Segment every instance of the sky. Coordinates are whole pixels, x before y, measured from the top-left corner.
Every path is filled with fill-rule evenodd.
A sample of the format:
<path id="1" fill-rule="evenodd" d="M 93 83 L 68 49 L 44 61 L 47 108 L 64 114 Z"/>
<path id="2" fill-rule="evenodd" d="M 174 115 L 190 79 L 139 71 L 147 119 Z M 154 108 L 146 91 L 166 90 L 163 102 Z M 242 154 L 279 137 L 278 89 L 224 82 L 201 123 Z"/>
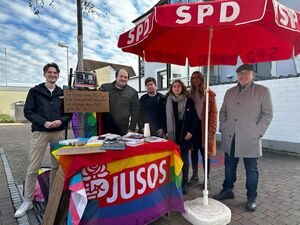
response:
<path id="1" fill-rule="evenodd" d="M 52 7 L 48 7 L 49 0 L 44 0 L 46 6 L 40 12 L 39 16 L 34 15 L 33 11 L 28 5 L 28 0 L 0 0 L 0 7 L 0 86 L 19 86 L 23 86 L 30 87 L 44 81 L 42 67 L 49 62 L 56 62 L 59 66 L 61 70 L 60 77 L 58 84 L 64 86 L 67 82 L 67 49 L 58 46 L 59 42 L 69 46 L 69 63 L 71 68 L 75 69 L 77 64 L 77 19 L 76 0 L 56 0 Z M 159 0 L 145 0 L 141 1 L 133 0 L 115 0 L 111 1 L 97 0 L 93 1 L 98 3 L 100 16 L 84 16 L 83 21 L 83 28 L 84 58 L 132 66 L 137 73 L 137 56 L 132 54 L 124 53 L 117 47 L 118 38 L 120 34 L 132 28 L 134 25 L 132 21 L 153 7 Z M 5 61 L 5 49 L 7 54 L 7 61 Z"/>
<path id="2" fill-rule="evenodd" d="M 0 0 L 0 7 L 0 86 L 21 86 L 30 87 L 44 81 L 42 69 L 45 64 L 49 62 L 56 62 L 61 69 L 60 78 L 57 84 L 61 86 L 67 84 L 67 49 L 59 47 L 57 43 L 63 43 L 69 47 L 69 60 L 70 68 L 76 69 L 77 59 L 77 29 L 76 6 L 76 0 L 56 0 L 51 7 L 47 4 L 52 0 L 44 0 L 46 6 L 40 12 L 39 16 L 34 15 L 33 11 L 28 5 L 28 0 Z M 137 74 L 137 56 L 127 53 L 123 53 L 117 46 L 118 38 L 120 34 L 132 28 L 134 25 L 132 21 L 147 11 L 159 1 L 157 0 L 116 0 L 110 1 L 106 0 L 94 0 L 97 5 L 100 16 L 84 16 L 83 21 L 83 28 L 84 58 L 132 66 Z M 279 0 L 284 3 L 300 11 L 300 0 Z M 5 61 L 5 50 L 7 57 Z M 298 62 L 300 66 L 300 56 Z"/>

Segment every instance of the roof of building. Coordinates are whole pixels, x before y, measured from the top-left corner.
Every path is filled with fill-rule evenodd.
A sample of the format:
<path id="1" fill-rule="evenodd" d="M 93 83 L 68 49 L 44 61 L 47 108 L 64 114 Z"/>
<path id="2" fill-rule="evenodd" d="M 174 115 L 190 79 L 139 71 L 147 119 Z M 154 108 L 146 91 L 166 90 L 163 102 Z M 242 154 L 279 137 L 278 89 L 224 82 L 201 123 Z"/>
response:
<path id="1" fill-rule="evenodd" d="M 135 23 L 140 20 L 144 17 L 149 14 L 153 11 L 154 7 L 162 5 L 167 4 L 168 1 L 166 0 L 161 0 L 159 1 L 149 10 L 145 13 L 140 16 L 132 21 L 134 23 Z"/>
<path id="2" fill-rule="evenodd" d="M 120 69 L 124 68 L 128 71 L 129 75 L 129 77 L 133 77 L 137 75 L 136 74 L 132 67 L 130 66 L 118 64 L 106 62 L 93 60 L 87 59 L 83 59 L 84 63 L 84 71 L 91 71 L 102 68 L 108 66 L 110 66 L 116 71 Z"/>

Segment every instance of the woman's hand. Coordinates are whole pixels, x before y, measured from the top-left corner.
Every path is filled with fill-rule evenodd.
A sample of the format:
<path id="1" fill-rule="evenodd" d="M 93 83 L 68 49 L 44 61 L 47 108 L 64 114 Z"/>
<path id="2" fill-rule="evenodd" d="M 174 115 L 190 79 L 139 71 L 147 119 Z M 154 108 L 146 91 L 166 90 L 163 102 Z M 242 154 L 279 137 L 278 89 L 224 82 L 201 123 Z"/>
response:
<path id="1" fill-rule="evenodd" d="M 192 134 L 188 132 L 187 133 L 185 137 L 185 140 L 190 140 L 192 138 Z"/>

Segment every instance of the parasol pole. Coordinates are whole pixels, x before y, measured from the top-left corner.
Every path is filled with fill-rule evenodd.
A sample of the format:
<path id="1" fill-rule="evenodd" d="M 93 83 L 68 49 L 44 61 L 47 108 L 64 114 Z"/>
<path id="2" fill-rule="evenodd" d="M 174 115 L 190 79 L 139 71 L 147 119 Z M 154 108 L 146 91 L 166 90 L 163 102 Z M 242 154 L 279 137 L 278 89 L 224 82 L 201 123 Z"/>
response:
<path id="1" fill-rule="evenodd" d="M 213 34 L 213 28 L 211 25 L 209 28 L 209 34 L 207 66 L 208 69 L 206 82 L 207 82 L 205 93 L 206 101 L 205 108 L 206 106 L 205 113 L 205 151 L 204 158 L 205 162 L 204 175 L 204 184 L 203 197 L 200 197 L 193 200 L 188 200 L 184 202 L 185 212 L 181 215 L 187 220 L 191 223 L 197 225 L 213 225 L 217 224 L 220 225 L 224 225 L 229 223 L 231 219 L 231 212 L 229 208 L 222 203 L 214 199 L 209 199 L 208 196 L 207 184 L 208 152 L 208 116 L 209 94 L 209 85 L 210 73 L 211 53 L 211 49 Z"/>
<path id="2" fill-rule="evenodd" d="M 205 176 L 204 180 L 203 199 L 203 205 L 208 205 L 208 191 L 207 187 L 208 179 L 208 154 L 208 116 L 209 96 L 209 89 L 210 71 L 211 51 L 212 40 L 213 34 L 213 29 L 211 26 L 209 29 L 208 53 L 207 70 L 206 89 L 205 94 L 206 98 L 205 113 Z"/>

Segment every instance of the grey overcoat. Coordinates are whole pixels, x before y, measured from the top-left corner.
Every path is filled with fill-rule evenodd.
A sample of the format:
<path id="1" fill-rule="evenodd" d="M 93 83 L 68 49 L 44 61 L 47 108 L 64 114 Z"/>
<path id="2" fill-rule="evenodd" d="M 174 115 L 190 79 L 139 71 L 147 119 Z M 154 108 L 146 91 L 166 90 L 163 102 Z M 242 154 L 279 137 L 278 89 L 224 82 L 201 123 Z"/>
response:
<path id="1" fill-rule="evenodd" d="M 273 117 L 273 110 L 271 97 L 269 89 L 262 85 L 256 84 L 253 82 L 242 90 L 239 85 L 237 85 L 227 90 L 220 112 L 219 119 L 220 120 L 219 129 L 221 133 L 221 148 L 230 155 L 230 150 L 233 136 L 235 135 L 235 157 L 246 157 L 253 158 L 262 156 L 261 138 L 266 131 Z"/>

